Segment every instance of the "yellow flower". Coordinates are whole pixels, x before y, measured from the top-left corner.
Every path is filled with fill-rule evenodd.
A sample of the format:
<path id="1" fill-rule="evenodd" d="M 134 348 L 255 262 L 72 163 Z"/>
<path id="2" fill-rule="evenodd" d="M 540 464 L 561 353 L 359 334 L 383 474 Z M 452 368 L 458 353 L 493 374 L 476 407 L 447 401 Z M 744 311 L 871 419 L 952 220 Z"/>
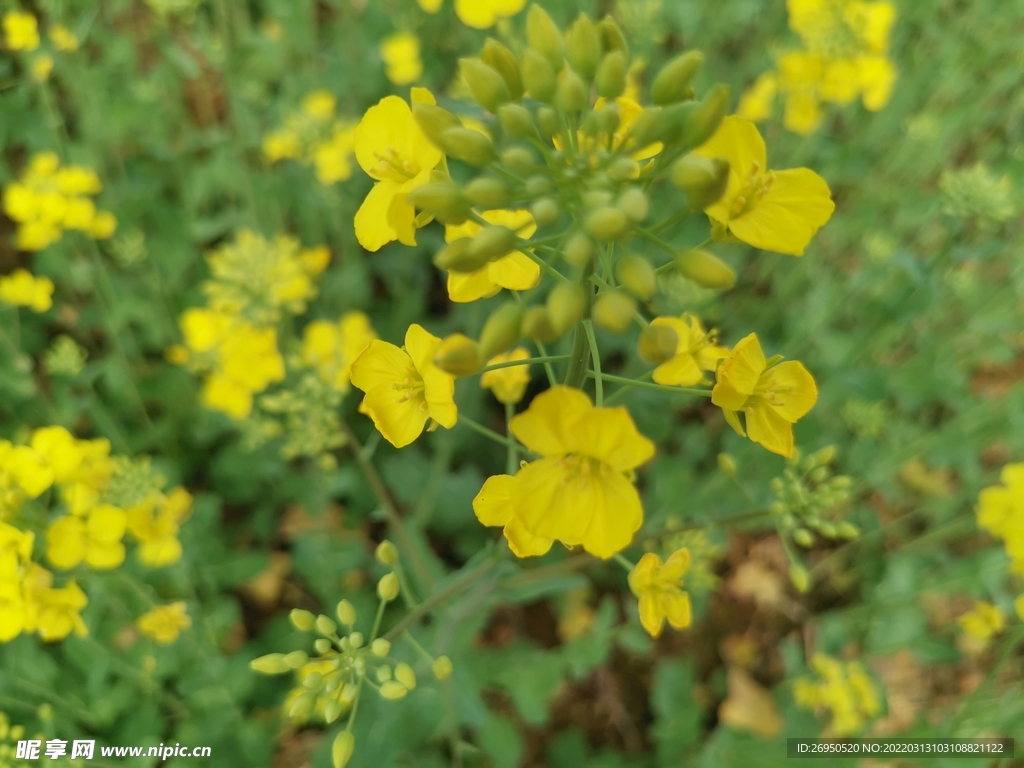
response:
<path id="1" fill-rule="evenodd" d="M 31 78 L 34 82 L 41 83 L 45 82 L 49 77 L 52 71 L 54 64 L 53 58 L 47 54 L 43 54 L 33 58 L 30 65 L 30 74 Z"/>
<path id="2" fill-rule="evenodd" d="M 29 632 L 36 631 L 44 641 L 50 642 L 63 639 L 73 631 L 79 636 L 85 636 L 89 633 L 79 613 L 87 604 L 89 600 L 73 578 L 62 588 L 52 588 L 52 574 L 39 566 L 33 564 L 24 578 L 23 586 L 26 607 L 24 629 Z"/>
<path id="3" fill-rule="evenodd" d="M 429 419 L 449 429 L 457 422 L 457 408 L 454 402 L 454 378 L 435 366 L 432 361 L 435 351 L 441 340 L 427 332 L 420 325 L 414 324 L 407 329 L 403 348 L 377 339 L 371 341 L 351 365 L 351 383 L 366 393 L 358 409 L 370 417 L 381 434 L 396 447 L 400 448 L 410 444 L 421 434 Z"/>
<path id="4" fill-rule="evenodd" d="M 291 130 L 286 128 L 274 131 L 266 135 L 263 140 L 262 147 L 263 156 L 268 163 L 272 164 L 284 159 L 296 159 L 301 157 L 302 151 L 301 138 Z"/>
<path id="5" fill-rule="evenodd" d="M 760 249 L 801 256 L 816 231 L 829 220 L 834 208 L 826 182 L 810 169 L 802 168 L 779 171 L 768 171 L 765 144 L 755 125 L 739 117 L 725 117 L 717 133 L 695 153 L 708 157 L 723 157 L 730 162 L 730 172 L 726 191 L 721 199 L 707 208 L 706 212 L 713 223 L 737 239 Z"/>
<path id="6" fill-rule="evenodd" d="M 3 24 L 6 46 L 12 50 L 32 51 L 39 47 L 40 41 L 36 18 L 30 13 L 18 11 L 8 11 L 3 18 Z"/>
<path id="7" fill-rule="evenodd" d="M 421 9 L 428 13 L 434 14 L 438 12 L 443 4 L 443 0 L 416 0 Z"/>
<path id="8" fill-rule="evenodd" d="M 481 387 L 489 389 L 499 402 L 510 404 L 518 403 L 523 397 L 530 380 L 529 365 L 517 365 L 498 369 L 483 373 L 480 380 Z M 515 349 L 498 355 L 486 362 L 488 366 L 506 362 L 529 359 L 530 353 L 526 348 L 519 347 Z"/>
<path id="9" fill-rule="evenodd" d="M 84 560 L 92 568 L 98 570 L 113 569 L 125 561 L 125 549 L 121 541 L 126 529 L 126 515 L 124 511 L 109 504 L 100 504 L 87 512 L 86 516 L 66 515 L 56 520 L 46 529 L 47 557 L 52 564 L 63 570 L 70 570 Z"/>
<path id="10" fill-rule="evenodd" d="M 0 643 L 9 641 L 20 634 L 24 630 L 26 619 L 26 608 L 19 580 L 0 580 Z"/>
<path id="11" fill-rule="evenodd" d="M 775 74 L 771 72 L 761 74 L 741 96 L 736 112 L 738 116 L 756 123 L 765 120 L 771 116 L 772 108 L 778 89 L 778 80 Z"/>
<path id="12" fill-rule="evenodd" d="M 428 222 L 417 223 L 415 210 L 407 201 L 408 192 L 430 180 L 431 171 L 441 160 L 442 154 L 424 135 L 413 117 L 409 104 L 397 96 L 387 96 L 366 112 L 355 131 L 354 146 L 356 158 L 362 169 L 377 181 L 355 215 L 355 230 L 358 241 L 367 251 L 376 251 L 391 241 L 398 240 L 406 245 L 416 245 L 415 228 Z M 413 103 L 435 103 L 434 97 L 426 89 L 414 88 L 411 95 Z"/>
<path id="13" fill-rule="evenodd" d="M 136 625 L 141 633 L 150 637 L 162 644 L 169 644 L 176 640 L 181 630 L 189 628 L 192 624 L 191 617 L 187 614 L 185 601 L 179 601 L 165 605 L 155 607 L 143 615 L 136 621 Z"/>
<path id="14" fill-rule="evenodd" d="M 324 90 L 317 90 L 307 95 L 303 100 L 301 108 L 302 113 L 309 117 L 322 121 L 328 120 L 333 115 L 336 104 L 336 97 L 328 91 Z"/>
<path id="15" fill-rule="evenodd" d="M 301 355 L 303 364 L 317 371 L 321 378 L 342 392 L 349 390 L 351 364 L 376 336 L 369 319 L 363 312 L 351 311 L 342 316 L 338 323 L 321 320 L 311 322 L 304 328 Z"/>
<path id="16" fill-rule="evenodd" d="M 519 13 L 526 4 L 526 0 L 455 0 L 455 13 L 462 23 L 476 29 L 487 29 L 494 26 L 499 19 L 508 18 Z"/>
<path id="17" fill-rule="evenodd" d="M 1005 626 L 1005 618 L 999 608 L 993 604 L 982 601 L 977 601 L 972 609 L 958 618 L 957 622 L 964 632 L 976 639 L 986 641 L 1001 632 Z"/>
<path id="18" fill-rule="evenodd" d="M 218 348 L 218 368 L 205 379 L 200 398 L 205 406 L 220 411 L 235 419 L 242 419 L 250 414 L 253 406 L 253 394 L 261 392 L 274 382 L 283 380 L 285 375 L 284 361 L 277 348 L 276 328 L 262 328 L 240 321 L 233 325 Z"/>
<path id="19" fill-rule="evenodd" d="M 184 488 L 178 487 L 166 495 L 160 494 L 153 494 L 143 501 L 127 510 L 127 529 L 140 544 L 137 555 L 140 561 L 151 567 L 161 567 L 178 561 L 182 555 L 182 546 L 177 537 L 181 524 L 191 515 L 192 497 Z"/>
<path id="20" fill-rule="evenodd" d="M 78 50 L 79 46 L 79 41 L 76 35 L 64 25 L 58 24 L 52 27 L 49 32 L 49 38 L 57 49 L 63 52 L 74 52 Z"/>
<path id="21" fill-rule="evenodd" d="M 514 290 L 527 290 L 537 285 L 540 279 L 540 266 L 521 251 L 512 251 L 472 273 L 449 272 L 447 284 L 450 299 L 455 302 L 466 303 L 495 295 L 503 288 Z M 504 226 L 516 232 L 521 238 L 528 239 L 536 230 L 536 224 L 531 213 L 526 210 L 495 210 L 483 212 L 482 217 L 491 224 Z M 446 226 L 445 239 L 450 243 L 458 239 L 476 235 L 482 228 L 480 224 L 468 220 L 463 224 Z"/>
<path id="22" fill-rule="evenodd" d="M 34 534 L 30 531 L 22 531 L 16 527 L 4 522 L 0 521 L 0 583 L 11 581 L 17 581 L 20 570 L 30 561 L 34 542 Z"/>
<path id="23" fill-rule="evenodd" d="M 632 480 L 632 472 L 654 455 L 654 444 L 638 432 L 626 408 L 595 408 L 582 391 L 558 385 L 537 396 L 526 411 L 514 417 L 509 427 L 517 439 L 543 458 L 523 466 L 515 476 L 500 475 L 488 479 L 474 501 L 474 512 L 485 526 L 503 526 L 510 545 L 517 555 L 542 554 L 555 539 L 568 546 L 581 545 L 590 553 L 606 559 L 627 546 L 644 519 L 641 502 Z"/>
<path id="24" fill-rule="evenodd" d="M 804 90 L 790 92 L 786 98 L 783 120 L 784 125 L 788 130 L 803 136 L 808 136 L 815 132 L 823 120 L 820 101 L 814 91 Z"/>
<path id="25" fill-rule="evenodd" d="M 651 326 L 664 326 L 672 329 L 677 335 L 677 346 L 675 355 L 660 365 L 654 370 L 652 378 L 657 383 L 670 386 L 691 386 L 698 383 L 709 383 L 702 371 L 714 371 L 718 361 L 728 354 L 728 348 L 714 345 L 714 334 L 709 334 L 696 316 L 684 313 L 681 317 L 658 317 L 651 322 Z"/>
<path id="26" fill-rule="evenodd" d="M 801 363 L 794 361 L 768 366 L 756 334 L 750 334 L 737 344 L 717 369 L 717 381 L 712 392 L 712 402 L 722 408 L 728 422 L 742 437 L 749 433 L 749 438 L 772 452 L 788 457 L 793 455 L 793 440 L 792 425 L 809 412 L 816 402 L 817 391 L 814 379 Z M 743 431 L 737 414 L 740 410 L 745 413 L 747 434 Z"/>
<path id="27" fill-rule="evenodd" d="M 6 456 L 5 467 L 13 476 L 20 487 L 32 498 L 38 497 L 55 482 L 60 483 L 72 480 L 84 457 L 83 450 L 67 430 L 58 426 L 51 426 L 35 430 L 28 446 L 14 446 Z"/>
<path id="28" fill-rule="evenodd" d="M 812 657 L 810 665 L 818 678 L 799 678 L 794 685 L 794 698 L 798 706 L 805 709 L 830 712 L 832 718 L 824 734 L 834 737 L 850 736 L 860 731 L 869 719 L 877 715 L 882 706 L 873 682 L 858 662 L 844 663 L 819 653 Z"/>
<path id="29" fill-rule="evenodd" d="M 896 71 L 891 61 L 883 56 L 872 55 L 859 57 L 857 61 L 859 83 L 862 90 L 862 102 L 868 110 L 877 111 L 883 108 L 890 101 L 896 78 Z"/>
<path id="30" fill-rule="evenodd" d="M 388 79 L 397 86 L 406 85 L 419 80 L 423 73 L 423 65 L 420 55 L 420 42 L 416 35 L 410 32 L 400 32 L 384 39 L 380 45 L 380 55 L 385 64 Z"/>
<path id="31" fill-rule="evenodd" d="M 1007 464 L 1002 469 L 1000 477 L 1002 485 L 988 487 L 980 491 L 976 513 L 979 527 L 1004 541 L 1007 553 L 1011 559 L 1011 570 L 1024 576 L 1024 463 Z"/>
<path id="32" fill-rule="evenodd" d="M 855 32 L 866 49 L 873 52 L 880 53 L 888 50 L 890 33 L 896 18 L 896 8 L 892 3 L 882 0 L 875 2 L 849 2 L 844 10 L 844 22 Z"/>
<path id="33" fill-rule="evenodd" d="M 690 566 L 690 552 L 684 548 L 673 553 L 664 564 L 656 553 L 645 553 L 628 577 L 630 589 L 639 598 L 639 614 L 642 626 L 654 638 L 660 635 L 665 619 L 674 629 L 684 629 L 690 625 L 692 619 L 690 597 L 682 588 L 682 580 Z"/>
<path id="34" fill-rule="evenodd" d="M 331 139 L 315 144 L 312 149 L 312 156 L 318 182 L 325 186 L 329 186 L 339 181 L 346 180 L 351 177 L 353 170 L 351 159 L 354 145 L 355 129 L 351 124 L 340 123 L 335 126 Z"/>
<path id="35" fill-rule="evenodd" d="M 0 301 L 11 305 L 28 307 L 38 313 L 47 311 L 52 305 L 52 296 L 54 289 L 54 283 L 47 277 L 35 277 L 25 269 L 17 269 L 8 276 L 0 277 Z"/>

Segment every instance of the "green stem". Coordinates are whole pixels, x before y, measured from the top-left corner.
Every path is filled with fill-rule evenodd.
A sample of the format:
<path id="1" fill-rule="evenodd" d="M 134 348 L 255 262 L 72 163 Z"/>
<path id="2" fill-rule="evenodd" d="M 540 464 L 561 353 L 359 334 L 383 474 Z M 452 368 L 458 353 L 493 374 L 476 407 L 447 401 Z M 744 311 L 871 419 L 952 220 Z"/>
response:
<path id="1" fill-rule="evenodd" d="M 569 358 L 568 368 L 564 382 L 567 387 L 581 388 L 586 378 L 589 369 L 590 347 L 586 329 L 583 324 L 583 320 L 576 322 Z M 585 291 L 586 303 L 583 314 L 584 319 L 590 317 L 593 298 L 593 291 L 589 281 L 594 269 L 593 259 L 584 268 L 581 278 L 581 284 Z"/>
<path id="2" fill-rule="evenodd" d="M 593 369 L 595 385 L 595 405 L 600 408 L 603 404 L 603 382 L 601 372 L 600 358 L 592 322 L 588 317 L 583 323 L 589 344 Z"/>
<path id="3" fill-rule="evenodd" d="M 511 421 L 515 414 L 515 407 L 514 403 L 505 403 L 506 428 L 506 432 L 509 437 L 507 448 L 506 473 L 509 475 L 515 475 L 518 467 L 518 451 L 516 443 L 512 438 L 511 425 Z"/>
<path id="4" fill-rule="evenodd" d="M 504 368 L 522 366 L 537 363 L 544 363 L 565 361 L 570 357 L 567 355 L 548 355 L 544 354 L 544 356 L 524 359 L 507 361 L 490 365 L 480 370 L 479 373 L 483 373 Z"/>
<path id="5" fill-rule="evenodd" d="M 535 344 L 543 357 L 539 359 L 544 361 L 543 364 L 550 386 L 554 387 L 557 383 L 557 379 L 550 361 L 554 361 L 554 357 L 558 357 L 567 360 L 569 355 L 561 356 L 548 356 L 545 345 L 538 341 Z"/>
<path id="6" fill-rule="evenodd" d="M 514 442 L 511 438 L 501 435 L 470 418 L 460 414 L 457 423 L 464 424 L 480 434 L 492 440 L 508 447 L 514 446 Z"/>
<path id="7" fill-rule="evenodd" d="M 407 630 L 403 633 L 402 637 L 414 647 L 431 665 L 435 660 L 433 656 L 415 639 L 411 632 Z"/>
<path id="8" fill-rule="evenodd" d="M 704 389 L 681 387 L 668 386 L 616 376 L 608 374 L 600 374 L 601 378 L 605 381 L 616 383 L 631 387 L 637 387 L 675 394 L 686 394 L 690 395 L 710 397 L 713 392 L 709 389 Z M 588 371 L 588 375 L 596 377 L 594 373 Z"/>
<path id="9" fill-rule="evenodd" d="M 635 568 L 635 564 L 631 562 L 620 553 L 615 553 L 612 558 L 623 567 L 627 572 L 627 573 L 631 573 Z"/>

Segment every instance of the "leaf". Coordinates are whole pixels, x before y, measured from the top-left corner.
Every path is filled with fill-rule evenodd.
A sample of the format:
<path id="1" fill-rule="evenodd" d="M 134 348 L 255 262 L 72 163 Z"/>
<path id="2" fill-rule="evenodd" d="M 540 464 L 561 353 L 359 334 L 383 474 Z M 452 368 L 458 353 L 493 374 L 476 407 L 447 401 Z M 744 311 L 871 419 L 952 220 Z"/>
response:
<path id="1" fill-rule="evenodd" d="M 486 724 L 478 733 L 479 744 L 500 768 L 516 768 L 519 764 L 523 749 L 522 738 L 512 722 L 502 716 L 492 713 Z"/>

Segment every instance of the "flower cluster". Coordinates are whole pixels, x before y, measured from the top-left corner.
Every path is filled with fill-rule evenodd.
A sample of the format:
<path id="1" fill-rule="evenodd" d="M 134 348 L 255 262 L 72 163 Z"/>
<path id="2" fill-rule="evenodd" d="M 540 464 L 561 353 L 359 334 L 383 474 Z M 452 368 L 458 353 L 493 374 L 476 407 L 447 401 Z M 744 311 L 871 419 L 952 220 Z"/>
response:
<path id="1" fill-rule="evenodd" d="M 845 105 L 860 97 L 866 109 L 879 111 L 889 102 L 896 78 L 896 70 L 888 55 L 890 33 L 896 16 L 896 6 L 887 0 L 788 0 L 789 25 L 801 40 L 802 48 L 782 51 L 776 58 L 776 70 L 762 74 L 740 100 L 738 114 L 757 123 L 771 116 L 776 95 L 781 93 L 785 97 L 784 124 L 788 129 L 802 135 L 809 135 L 815 131 L 823 119 L 822 103 Z"/>
<path id="2" fill-rule="evenodd" d="M 308 94 L 304 99 L 299 111 L 289 116 L 283 126 L 265 135 L 262 144 L 263 156 L 269 164 L 288 159 L 295 160 L 314 167 L 317 179 L 323 186 L 329 186 L 352 177 L 351 155 L 353 151 L 354 127 L 352 122 L 335 117 L 336 99 L 331 93 L 321 90 Z"/>
<path id="3" fill-rule="evenodd" d="M 833 476 L 830 466 L 836 455 L 835 447 L 828 446 L 800 460 L 795 455 L 781 477 L 772 478 L 770 488 L 776 499 L 768 509 L 776 517 L 779 530 L 792 538 L 795 543 L 803 547 L 811 547 L 814 542 L 814 532 L 826 539 L 854 539 L 860 534 L 855 525 L 840 518 L 843 505 L 848 501 L 850 494 L 851 478 L 843 475 Z"/>
<path id="4" fill-rule="evenodd" d="M 169 644 L 175 641 L 182 630 L 189 628 L 192 624 L 191 617 L 187 614 L 186 605 L 182 600 L 165 605 L 157 606 L 138 618 L 135 625 L 142 634 L 152 638 L 159 644 Z"/>
<path id="5" fill-rule="evenodd" d="M 17 269 L 9 275 L 0 277 L 0 301 L 11 306 L 21 306 L 30 308 L 34 312 L 40 313 L 49 310 L 52 305 L 52 296 L 54 289 L 54 283 L 47 277 L 36 277 L 24 269 Z"/>
<path id="6" fill-rule="evenodd" d="M 16 244 L 20 250 L 39 251 L 62 238 L 64 231 L 71 230 L 81 231 L 95 239 L 105 239 L 113 235 L 117 222 L 110 212 L 97 209 L 91 197 L 102 191 L 102 182 L 93 170 L 77 165 L 61 165 L 57 155 L 51 151 L 33 155 L 18 181 L 9 182 L 4 189 L 3 203 L 4 211 L 17 225 Z"/>
<path id="7" fill-rule="evenodd" d="M 1005 629 L 1006 620 L 998 606 L 984 601 L 978 601 L 971 610 L 957 618 L 957 623 L 966 634 L 975 640 L 986 643 Z"/>
<path id="8" fill-rule="evenodd" d="M 29 53 L 37 51 L 42 43 L 36 17 L 27 11 L 10 10 L 4 14 L 2 22 L 4 44 L 9 50 Z M 52 48 L 50 53 L 45 52 L 37 53 L 28 60 L 28 71 L 32 80 L 36 82 L 43 82 L 47 80 L 54 66 L 52 52 L 71 53 L 76 52 L 80 44 L 77 36 L 65 26 L 58 24 L 49 29 L 48 37 Z"/>
<path id="9" fill-rule="evenodd" d="M 811 659 L 811 667 L 815 674 L 814 678 L 799 678 L 794 684 L 794 698 L 798 706 L 821 713 L 826 712 L 831 715 L 831 720 L 824 733 L 831 737 L 851 736 L 861 731 L 869 720 L 877 715 L 882 706 L 875 686 L 861 664 L 855 661 L 843 662 L 819 653 Z"/>

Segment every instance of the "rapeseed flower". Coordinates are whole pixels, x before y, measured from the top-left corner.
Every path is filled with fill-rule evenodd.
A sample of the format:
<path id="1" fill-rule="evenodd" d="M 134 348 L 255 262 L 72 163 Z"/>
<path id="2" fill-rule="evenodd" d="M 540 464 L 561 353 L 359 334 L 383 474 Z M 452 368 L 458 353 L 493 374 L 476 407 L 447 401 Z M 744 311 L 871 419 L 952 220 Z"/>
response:
<path id="1" fill-rule="evenodd" d="M 27 12 L 11 10 L 6 12 L 3 17 L 3 26 L 6 47 L 11 50 L 31 51 L 37 49 L 40 43 L 37 20 L 33 14 Z"/>
<path id="2" fill-rule="evenodd" d="M 537 285 L 540 280 L 540 266 L 521 251 L 516 250 L 491 261 L 479 270 L 469 273 L 449 272 L 447 283 L 449 296 L 453 302 L 466 303 L 495 295 L 503 288 L 511 290 L 527 290 Z M 538 227 L 528 210 L 495 210 L 483 212 L 482 218 L 491 224 L 503 226 L 515 232 L 524 239 L 531 237 Z M 468 219 L 464 224 L 446 226 L 445 239 L 449 243 L 459 239 L 472 237 L 481 231 L 482 225 Z"/>
<path id="3" fill-rule="evenodd" d="M 189 628 L 192 624 L 191 618 L 187 613 L 185 601 L 178 601 L 165 605 L 157 606 L 141 616 L 136 620 L 136 625 L 141 633 L 152 638 L 157 642 L 163 644 L 169 644 L 176 640 L 182 630 Z"/>
<path id="4" fill-rule="evenodd" d="M 530 380 L 529 365 L 517 365 L 484 372 L 480 379 L 480 386 L 490 390 L 498 401 L 507 404 L 514 404 L 522 400 Z M 487 362 L 488 366 L 502 363 L 528 359 L 531 355 L 525 347 L 518 347 L 510 351 L 497 355 Z"/>
<path id="5" fill-rule="evenodd" d="M 76 35 L 70 29 L 63 25 L 57 24 L 50 28 L 48 35 L 51 41 L 57 49 L 63 52 L 69 53 L 77 51 L 79 47 L 79 41 Z"/>
<path id="6" fill-rule="evenodd" d="M 311 149 L 311 155 L 318 182 L 326 187 L 341 181 L 349 179 L 353 172 L 352 156 L 354 145 L 355 125 L 348 122 L 338 122 L 329 138 L 314 144 Z"/>
<path id="7" fill-rule="evenodd" d="M 684 548 L 673 553 L 664 564 L 656 553 L 646 553 L 630 573 L 628 580 L 630 588 L 639 601 L 639 614 L 642 626 L 653 637 L 658 637 L 662 630 L 665 620 L 675 629 L 684 629 L 691 624 L 692 616 L 689 594 L 682 589 L 683 578 L 690 566 L 690 552 Z"/>
<path id="8" fill-rule="evenodd" d="M 970 611 L 958 617 L 957 622 L 963 631 L 976 640 L 987 641 L 1001 632 L 1005 627 L 1005 618 L 1001 610 L 993 604 L 983 601 L 978 601 Z"/>
<path id="9" fill-rule="evenodd" d="M 337 323 L 324 320 L 313 321 L 304 328 L 301 352 L 302 363 L 315 370 L 322 380 L 341 392 L 349 391 L 351 364 L 373 339 L 378 338 L 364 312 L 352 311 L 343 315 Z"/>
<path id="10" fill-rule="evenodd" d="M 17 269 L 9 275 L 0 277 L 0 301 L 10 305 L 28 307 L 33 311 L 39 313 L 47 311 L 52 305 L 52 296 L 55 286 L 49 277 L 36 277 L 24 269 Z"/>
<path id="11" fill-rule="evenodd" d="M 726 419 L 737 433 L 782 456 L 792 457 L 794 445 L 792 425 L 810 411 L 817 399 L 817 389 L 813 378 L 801 363 L 794 361 L 780 363 L 769 368 L 756 334 L 750 334 L 739 342 L 717 368 L 717 381 L 712 391 L 712 402 L 722 408 Z M 746 415 L 746 433 L 740 423 L 737 413 L 742 411 Z"/>
<path id="12" fill-rule="evenodd" d="M 498 21 L 518 14 L 525 6 L 527 0 L 454 0 L 454 6 L 456 15 L 463 24 L 476 29 L 488 29 L 494 26 Z M 428 13 L 437 13 L 443 4 L 443 0 L 417 0 L 420 8 Z"/>
<path id="13" fill-rule="evenodd" d="M 423 73 L 423 65 L 420 55 L 420 42 L 417 36 L 410 32 L 400 32 L 383 39 L 380 45 L 380 54 L 385 66 L 387 77 L 393 83 L 400 86 L 409 84 L 419 80 Z"/>
<path id="14" fill-rule="evenodd" d="M 179 561 L 183 552 L 181 543 L 177 537 L 182 523 L 191 515 L 192 497 L 184 488 L 178 487 L 166 494 L 155 492 L 126 510 L 127 529 L 140 544 L 137 554 L 139 560 L 147 566 L 157 568 Z"/>
<path id="15" fill-rule="evenodd" d="M 73 632 L 79 636 L 86 636 L 88 631 L 80 615 L 81 610 L 88 604 L 88 599 L 74 579 L 69 580 L 65 586 L 58 588 L 52 587 L 53 575 L 38 565 L 32 564 L 24 578 L 23 585 L 25 604 L 25 614 L 24 631 L 37 632 L 42 639 L 49 642 L 63 639 Z"/>
<path id="16" fill-rule="evenodd" d="M 1001 485 L 988 487 L 980 491 L 976 513 L 979 527 L 1004 541 L 1006 551 L 1011 560 L 1010 570 L 1020 575 L 1024 575 L 1024 463 L 1004 465 L 1000 475 Z"/>
<path id="17" fill-rule="evenodd" d="M 370 417 L 383 437 L 396 447 L 400 448 L 413 443 L 430 420 L 432 430 L 439 424 L 450 429 L 457 422 L 457 408 L 454 402 L 454 378 L 433 364 L 434 353 L 441 340 L 414 323 L 407 329 L 404 346 L 400 347 L 378 339 L 373 339 L 351 365 L 351 384 L 366 393 L 358 409 Z"/>
<path id="18" fill-rule="evenodd" d="M 871 679 L 857 661 L 844 663 L 820 653 L 811 658 L 811 668 L 816 674 L 816 678 L 800 678 L 794 684 L 794 700 L 802 708 L 831 714 L 832 718 L 824 733 L 828 736 L 835 737 L 851 736 L 861 731 L 869 720 L 879 713 L 881 705 L 876 689 Z"/>
<path id="19" fill-rule="evenodd" d="M 84 458 L 83 450 L 71 434 L 64 427 L 52 426 L 34 430 L 28 445 L 14 446 L 7 451 L 4 460 L 5 468 L 14 478 L 20 487 L 32 498 L 36 498 L 55 483 L 62 483 L 71 481 Z"/>
<path id="20" fill-rule="evenodd" d="M 290 114 L 282 126 L 264 135 L 262 143 L 263 158 L 269 165 L 284 160 L 297 160 L 314 167 L 318 183 L 328 186 L 351 177 L 353 169 L 351 158 L 353 152 L 355 123 L 347 119 L 335 119 L 336 97 L 328 91 L 318 90 L 306 95 L 299 110 Z"/>
<path id="21" fill-rule="evenodd" d="M 126 529 L 126 515 L 124 511 L 110 504 L 99 504 L 87 512 L 84 516 L 66 515 L 51 523 L 46 532 L 47 558 L 55 567 L 68 571 L 83 561 L 90 567 L 97 570 L 108 570 L 121 565 L 125 558 L 125 548 L 121 541 Z"/>
<path id="22" fill-rule="evenodd" d="M 691 386 L 698 383 L 708 383 L 703 371 L 713 371 L 719 361 L 728 354 L 729 348 L 718 346 L 714 343 L 714 333 L 708 333 L 695 315 L 685 313 L 680 317 L 658 317 L 651 321 L 652 327 L 665 326 L 676 333 L 677 344 L 674 356 L 662 363 L 653 371 L 652 378 L 656 383 L 672 386 Z"/>
<path id="23" fill-rule="evenodd" d="M 510 427 L 514 437 L 543 458 L 524 465 L 515 476 L 499 475 L 488 479 L 474 501 L 474 512 L 485 526 L 503 525 L 511 547 L 520 556 L 543 553 L 555 539 L 568 546 L 582 545 L 588 552 L 606 559 L 626 547 L 643 522 L 641 501 L 632 481 L 632 472 L 654 455 L 654 444 L 638 432 L 626 408 L 595 408 L 583 391 L 563 386 L 556 386 L 537 396 L 526 411 L 512 418 Z"/>

